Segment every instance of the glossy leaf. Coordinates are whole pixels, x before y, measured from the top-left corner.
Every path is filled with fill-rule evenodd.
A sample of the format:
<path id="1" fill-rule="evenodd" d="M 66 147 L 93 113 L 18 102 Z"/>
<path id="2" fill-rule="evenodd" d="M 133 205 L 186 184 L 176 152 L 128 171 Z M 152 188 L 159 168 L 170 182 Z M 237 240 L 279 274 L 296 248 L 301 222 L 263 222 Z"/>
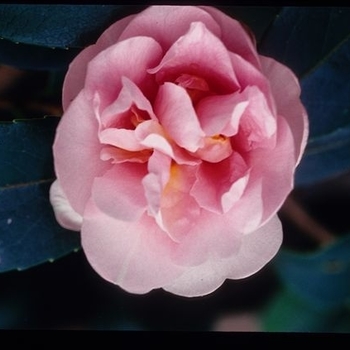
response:
<path id="1" fill-rule="evenodd" d="M 47 5 L 8 4 L 0 6 L 0 36 L 15 42 L 46 47 L 67 48 L 82 48 L 94 43 L 106 28 L 117 20 L 131 13 L 137 12 L 142 6 L 98 5 L 65 5 L 55 4 Z"/>
<path id="2" fill-rule="evenodd" d="M 3 272 L 15 269 L 26 269 L 44 262 L 53 261 L 67 254 L 80 247 L 80 236 L 75 232 L 71 232 L 60 227 L 56 221 L 50 204 L 48 194 L 51 181 L 38 182 L 4 188 L 0 188 L 0 272 Z"/>
<path id="3" fill-rule="evenodd" d="M 3 38 L 0 42 L 0 63 L 4 64 L 25 70 L 66 70 L 69 64 L 80 51 L 81 50 L 75 48 L 67 49 L 61 49 L 59 48 L 55 49 L 48 47 L 44 47 L 33 45 L 12 42 Z"/>
<path id="4" fill-rule="evenodd" d="M 349 145 L 350 123 L 350 82 L 348 78 L 350 73 L 350 8 L 324 7 L 317 8 L 311 7 L 287 7 L 282 10 L 261 41 L 258 50 L 263 54 L 274 58 L 291 68 L 301 80 L 302 93 L 301 97 L 309 115 L 310 127 L 309 141 L 304 155 L 296 173 L 296 185 L 308 185 L 340 175 L 350 169 L 350 150 Z"/>
<path id="5" fill-rule="evenodd" d="M 16 269 L 25 269 L 49 260 L 54 260 L 80 247 L 79 236 L 75 233 L 61 228 L 56 221 L 49 200 L 49 189 L 54 177 L 52 154 L 52 145 L 56 127 L 59 118 L 53 117 L 49 118 L 27 121 L 17 121 L 13 123 L 0 123 L 0 166 L 1 170 L 0 177 L 0 272 Z"/>
<path id="6" fill-rule="evenodd" d="M 258 43 L 263 37 L 265 33 L 269 27 L 274 21 L 277 17 L 282 7 L 264 6 L 218 6 L 218 8 L 227 14 L 231 17 L 236 19 L 245 24 L 253 32 L 256 39 Z"/>
<path id="7" fill-rule="evenodd" d="M 299 253 L 281 249 L 274 261 L 274 266 L 281 283 L 281 288 L 266 306 L 261 316 L 264 331 L 303 332 L 348 332 L 350 324 L 350 315 L 349 311 L 350 301 L 350 234 L 340 238 L 335 242 L 312 253 Z"/>
<path id="8" fill-rule="evenodd" d="M 324 63 L 302 80 L 302 100 L 308 112 L 310 124 L 310 133 L 308 143 L 305 154 L 296 172 L 296 185 L 307 185 L 339 175 L 350 170 L 350 82 L 349 78 L 350 74 L 350 39 L 341 45 L 332 53 Z"/>
<path id="9" fill-rule="evenodd" d="M 350 9 L 345 7 L 284 7 L 260 43 L 259 50 L 264 55 L 273 57 L 289 67 L 301 78 L 307 73 L 318 65 L 342 43 L 348 39 L 350 35 Z"/>
<path id="10" fill-rule="evenodd" d="M 309 304 L 288 289 L 282 288 L 273 298 L 270 303 L 266 306 L 262 313 L 260 322 L 263 331 L 272 332 L 328 332 L 339 333 L 348 332 L 350 328 L 350 315 L 346 307 L 334 310 L 320 310 Z"/>
<path id="11" fill-rule="evenodd" d="M 17 120 L 13 122 L 0 123 L 0 188 L 2 189 L 8 186 L 12 186 L 51 179 L 55 177 L 53 168 L 52 145 L 56 129 L 59 119 L 58 117 L 48 117 L 43 119 L 21 120 Z"/>
<path id="12" fill-rule="evenodd" d="M 43 5 L 8 4 L 0 6 L 0 50 L 0 63 L 14 66 L 21 69 L 42 70 L 66 70 L 69 64 L 81 49 L 95 42 L 103 31 L 110 25 L 120 18 L 140 10 L 145 6 L 88 5 Z"/>
<path id="13" fill-rule="evenodd" d="M 280 251 L 275 260 L 275 267 L 278 274 L 284 285 L 308 304 L 319 310 L 328 310 L 338 308 L 350 302 L 350 234 L 339 239 L 334 243 L 322 249 L 315 253 L 304 254 L 283 250 Z"/>

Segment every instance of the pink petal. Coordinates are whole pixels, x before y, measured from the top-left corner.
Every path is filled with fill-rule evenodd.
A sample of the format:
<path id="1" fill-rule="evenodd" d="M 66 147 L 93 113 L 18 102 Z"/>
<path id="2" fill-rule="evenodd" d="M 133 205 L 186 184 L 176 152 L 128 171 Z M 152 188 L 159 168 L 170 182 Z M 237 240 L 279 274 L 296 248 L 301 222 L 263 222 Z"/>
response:
<path id="1" fill-rule="evenodd" d="M 154 81 L 146 70 L 158 64 L 162 56 L 162 50 L 159 44 L 151 38 L 147 37 L 135 37 L 120 42 L 106 49 L 98 54 L 88 65 L 85 87 L 89 98 L 92 98 L 97 90 L 100 95 L 101 101 L 101 111 L 116 100 L 122 88 L 122 77 L 124 76 L 135 83 L 146 96 L 148 98 L 154 94 L 156 86 Z"/>
<path id="2" fill-rule="evenodd" d="M 293 187 L 295 166 L 296 166 L 295 153 L 293 135 L 287 121 L 282 117 L 278 118 L 276 146 L 272 149 L 266 148 L 258 148 L 250 152 L 249 157 L 249 161 L 252 166 L 250 176 L 252 184 L 255 181 L 262 181 L 262 188 L 261 197 L 263 201 L 263 215 L 261 219 L 263 223 L 271 218 L 281 206 Z"/>
<path id="3" fill-rule="evenodd" d="M 240 248 L 237 252 L 229 257 L 221 259 L 215 256 L 210 259 L 206 260 L 203 264 L 189 268 L 177 279 L 172 283 L 162 288 L 174 294 L 190 297 L 201 296 L 209 294 L 221 286 L 226 279 L 239 279 L 247 277 L 255 273 L 265 266 L 275 255 L 278 251 L 282 242 L 282 226 L 276 214 L 264 226 L 253 232 L 243 236 Z"/>
<path id="4" fill-rule="evenodd" d="M 117 219 L 107 215 L 100 211 L 93 201 L 90 201 L 84 214 L 84 221 L 81 234 L 83 248 L 87 258 L 91 265 L 102 277 L 111 282 L 118 285 L 129 292 L 141 294 L 170 283 L 183 272 L 183 268 L 173 264 L 170 259 L 171 254 L 174 244 L 165 233 L 161 231 L 153 219 L 145 213 L 139 220 L 132 222 Z"/>
<path id="5" fill-rule="evenodd" d="M 192 23 L 188 32 L 174 43 L 166 53 L 159 65 L 152 69 L 147 70 L 150 74 L 156 74 L 157 79 L 160 84 L 166 81 L 174 81 L 183 74 L 189 74 L 205 79 L 211 90 L 220 93 L 227 93 L 236 91 L 238 88 L 238 83 L 232 65 L 229 53 L 222 42 L 200 22 Z"/>
<path id="6" fill-rule="evenodd" d="M 162 47 L 165 53 L 171 45 L 181 36 L 185 34 L 189 29 L 192 22 L 201 22 L 216 35 L 220 37 L 220 28 L 210 15 L 198 7 L 190 6 L 151 6 L 136 16 L 128 25 L 120 37 L 121 40 L 137 36 L 148 36 L 154 38 Z"/>
<path id="7" fill-rule="evenodd" d="M 168 156 L 158 151 L 154 151 L 149 161 L 148 166 L 149 173 L 145 177 L 142 182 L 144 186 L 146 197 L 148 201 L 149 214 L 153 216 L 161 229 L 165 232 L 175 241 L 179 241 L 195 224 L 200 213 L 200 209 L 195 201 L 189 194 L 191 188 L 195 180 L 195 167 L 191 166 L 178 165 L 172 162 Z"/>
<path id="8" fill-rule="evenodd" d="M 162 153 L 158 151 L 154 151 L 148 162 L 148 173 L 142 181 L 144 188 L 145 195 L 147 199 L 148 205 L 148 213 L 154 217 L 159 225 L 163 230 L 166 230 L 163 224 L 160 212 L 161 206 L 161 200 L 164 188 L 169 180 L 170 176 L 171 158 Z"/>
<path id="9" fill-rule="evenodd" d="M 204 146 L 196 151 L 195 154 L 197 156 L 201 159 L 205 161 L 213 163 L 217 163 L 229 157 L 233 152 L 230 139 L 222 135 L 216 135 L 212 137 L 208 137 L 204 138 Z"/>
<path id="10" fill-rule="evenodd" d="M 307 142 L 308 134 L 308 121 L 307 114 L 300 100 L 300 86 L 298 80 L 290 69 L 274 60 L 266 57 L 260 56 L 262 67 L 264 73 L 270 81 L 272 90 L 276 103 L 279 114 L 285 117 L 291 129 L 294 138 L 295 152 L 295 158 L 297 163 L 299 163 Z"/>
<path id="11" fill-rule="evenodd" d="M 172 140 L 167 136 L 162 126 L 157 122 L 152 120 L 148 120 L 138 125 L 138 126 L 135 130 L 135 135 L 137 139 L 143 147 L 156 150 L 166 155 L 175 161 L 180 164 L 184 164 L 193 165 L 197 164 L 201 161 L 195 158 L 189 154 L 185 150 L 180 147 Z"/>
<path id="12" fill-rule="evenodd" d="M 156 120 L 151 103 L 144 95 L 137 85 L 127 78 L 125 77 L 121 77 L 122 84 L 122 88 L 117 99 L 102 112 L 100 119 L 103 127 L 129 128 L 135 128 L 135 122 L 141 122 L 140 116 L 136 115 L 138 112 L 143 111 L 147 119 L 154 119 Z"/>
<path id="13" fill-rule="evenodd" d="M 248 86 L 242 93 L 242 99 L 249 102 L 249 103 L 242 116 L 240 126 L 246 134 L 250 142 L 258 142 L 274 135 L 276 131 L 276 120 L 275 116 L 269 107 L 266 97 L 256 86 Z"/>
<path id="14" fill-rule="evenodd" d="M 172 83 L 166 83 L 160 87 L 155 104 L 155 112 L 160 122 L 165 129 L 167 133 L 179 146 L 183 147 L 192 152 L 195 152 L 199 147 L 203 145 L 203 138 L 205 135 L 201 128 L 196 114 L 189 97 L 185 89 Z"/>
<path id="15" fill-rule="evenodd" d="M 189 268 L 201 265 L 210 258 L 221 259 L 226 258 L 234 254 L 239 250 L 241 243 L 242 232 L 231 214 L 219 214 L 208 211 L 202 208 L 199 214 L 195 216 L 190 230 L 184 231 L 177 242 L 177 246 L 172 253 L 172 260 L 177 264 Z"/>
<path id="16" fill-rule="evenodd" d="M 100 132 L 100 139 L 101 143 L 110 145 L 121 148 L 125 150 L 132 151 L 137 151 L 145 149 L 146 147 L 140 144 L 140 142 L 136 139 L 134 130 L 121 129 L 115 128 L 109 128 Z"/>
<path id="17" fill-rule="evenodd" d="M 53 183 L 50 188 L 50 201 L 53 207 L 56 219 L 61 226 L 70 230 L 76 231 L 80 231 L 81 227 L 83 221 L 82 216 L 75 212 L 72 208 L 57 179 Z"/>
<path id="18" fill-rule="evenodd" d="M 117 219 L 129 221 L 133 221 L 138 219 L 146 209 L 146 200 L 141 182 L 143 178 L 147 173 L 147 168 L 146 164 L 130 163 L 125 163 L 115 164 L 112 169 L 107 172 L 101 177 L 96 178 L 94 181 L 92 191 L 92 196 L 96 204 L 102 212 Z"/>
<path id="19" fill-rule="evenodd" d="M 120 35 L 127 25 L 135 15 L 131 15 L 120 20 L 115 23 L 102 33 L 96 44 L 90 46 L 81 51 L 70 64 L 64 81 L 62 99 L 63 108 L 65 111 L 71 102 L 79 93 L 83 89 L 87 70 L 88 63 L 100 52 L 117 42 Z"/>
<path id="20" fill-rule="evenodd" d="M 69 106 L 62 117 L 57 129 L 53 149 L 56 174 L 62 188 L 74 210 L 82 216 L 86 203 L 90 197 L 92 184 L 95 178 L 105 173 L 112 166 L 107 162 L 101 161 L 100 154 L 102 147 L 98 138 L 98 131 L 99 127 L 93 109 L 92 102 L 86 101 L 84 89 L 74 100 Z"/>
<path id="21" fill-rule="evenodd" d="M 256 49 L 255 40 L 251 32 L 250 32 L 237 21 L 214 7 L 203 6 L 202 8 L 211 15 L 214 20 L 218 23 L 221 29 L 221 34 L 220 38 L 224 43 L 228 50 L 232 52 L 236 53 L 241 56 L 246 60 L 253 64 L 256 68 L 260 68 L 259 58 Z"/>
<path id="22" fill-rule="evenodd" d="M 191 190 L 191 195 L 193 195 L 201 208 L 217 213 L 226 213 L 232 208 L 233 204 L 240 199 L 246 187 L 248 179 L 248 167 L 244 160 L 238 153 L 234 152 L 230 157 L 218 163 L 213 164 L 204 162 L 198 167 L 197 178 Z"/>
<path id="23" fill-rule="evenodd" d="M 180 165 L 173 163 L 171 166 L 169 179 L 162 193 L 161 204 L 161 213 L 163 225 L 172 239 L 178 242 L 182 240 L 191 230 L 196 225 L 201 213 L 201 209 L 195 199 L 191 196 L 190 191 L 195 180 L 196 167 L 192 166 Z"/>
<path id="24" fill-rule="evenodd" d="M 237 134 L 239 127 L 240 120 L 249 103 L 245 96 L 237 92 L 233 94 L 210 96 L 205 98 L 198 103 L 196 110 L 201 127 L 207 136 L 210 136 L 222 134 L 226 136 L 231 136 Z"/>
<path id="25" fill-rule="evenodd" d="M 147 162 L 153 150 L 146 149 L 139 151 L 134 151 L 136 152 L 129 151 L 115 147 L 111 146 L 105 146 L 101 151 L 100 158 L 104 161 L 111 161 L 112 164 L 116 164 L 126 162 L 130 162 L 143 163 Z"/>
<path id="26" fill-rule="evenodd" d="M 233 53 L 230 53 L 231 62 L 241 89 L 241 91 L 249 87 L 254 86 L 258 88 L 264 95 L 273 114 L 276 114 L 276 109 L 275 102 L 273 98 L 269 81 L 263 73 L 262 71 L 257 68 L 252 64 L 237 54 Z"/>

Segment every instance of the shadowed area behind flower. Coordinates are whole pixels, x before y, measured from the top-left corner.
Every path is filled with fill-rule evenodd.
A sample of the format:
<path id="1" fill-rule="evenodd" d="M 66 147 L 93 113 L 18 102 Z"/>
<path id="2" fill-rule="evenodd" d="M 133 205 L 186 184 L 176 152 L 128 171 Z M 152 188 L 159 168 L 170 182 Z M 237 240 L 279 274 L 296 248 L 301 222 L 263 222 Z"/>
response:
<path id="1" fill-rule="evenodd" d="M 130 295 L 100 279 L 98 275 L 92 274 L 83 252 L 68 257 L 21 273 L 11 272 L 0 275 L 2 289 L 0 296 L 0 328 L 28 328 L 81 329 L 125 329 L 154 330 L 167 329 L 243 331 L 260 330 L 305 331 L 349 331 L 349 321 L 347 307 L 339 297 L 332 298 L 342 305 L 338 310 L 322 310 L 317 304 L 317 297 L 310 303 L 304 301 L 305 295 L 296 295 L 285 289 L 285 282 L 298 282 L 288 271 L 282 280 L 274 272 L 274 265 L 279 266 L 279 255 L 265 269 L 250 277 L 239 281 L 227 281 L 216 293 L 209 296 L 188 301 L 159 291 L 154 291 L 144 296 Z M 346 212 L 348 205 L 348 175 L 318 186 L 296 189 L 280 213 L 284 230 L 283 248 L 303 253 L 300 258 L 306 260 L 308 254 L 319 250 L 320 244 L 327 246 L 333 241 L 335 249 L 350 229 Z M 2 120 L 11 120 L 15 117 L 39 117 L 43 114 L 61 115 L 60 101 L 50 99 L 49 95 L 42 95 L 40 91 L 42 86 L 50 87 L 56 78 L 32 72 L 18 71 L 9 67 L 1 67 L 0 72 L 5 78 L 0 89 L 4 94 L 0 103 Z M 307 291 L 318 285 L 313 278 L 320 273 L 326 273 L 323 280 L 329 280 L 344 272 L 342 263 L 338 258 L 321 264 L 321 270 L 309 277 L 302 289 Z M 199 82 L 191 82 L 186 75 L 176 82 L 184 86 L 195 103 L 205 96 L 206 86 Z M 104 161 L 129 156 L 115 153 L 113 148 L 106 148 L 101 157 Z M 328 283 L 325 289 L 330 296 L 347 295 L 341 286 L 332 293 L 332 284 Z M 134 110 L 133 128 L 148 118 Z M 21 94 L 25 80 L 29 77 L 30 94 L 26 96 Z M 6 217 L 3 221 L 10 228 L 20 217 Z M 209 141 L 222 141 L 223 137 L 218 131 Z M 170 178 L 178 179 L 178 172 L 172 164 Z M 145 154 L 137 159 L 143 162 L 149 159 L 150 154 Z M 286 267 L 293 267 L 299 259 L 290 262 Z M 282 251 L 281 258 L 286 260 L 287 255 Z M 195 91 L 187 86 L 196 86 L 199 90 Z M 304 277 L 305 268 L 298 276 Z M 93 306 L 89 301 L 92 297 L 95 301 Z M 148 139 L 153 144 L 157 140 Z"/>

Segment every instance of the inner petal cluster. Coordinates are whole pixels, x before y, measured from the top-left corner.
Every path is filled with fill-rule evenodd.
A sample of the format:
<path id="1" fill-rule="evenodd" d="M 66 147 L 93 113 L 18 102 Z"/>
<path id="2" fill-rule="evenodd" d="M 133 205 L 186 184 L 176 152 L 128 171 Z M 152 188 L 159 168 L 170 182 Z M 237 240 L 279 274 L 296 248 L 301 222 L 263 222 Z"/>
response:
<path id="1" fill-rule="evenodd" d="M 115 100 L 100 112 L 99 95 L 95 96 L 96 114 L 99 124 L 99 141 L 103 145 L 100 156 L 101 160 L 111 162 L 116 169 L 124 163 L 132 163 L 141 169 L 139 181 L 142 185 L 145 201 L 141 210 L 154 218 L 159 227 L 175 241 L 179 241 L 189 232 L 204 210 L 214 213 L 228 213 L 242 196 L 249 185 L 250 173 L 250 153 L 261 147 L 274 147 L 276 128 L 276 120 L 268 91 L 265 85 L 256 86 L 247 77 L 259 74 L 256 68 L 248 64 L 239 63 L 240 73 L 236 74 L 234 61 L 220 40 L 201 23 L 192 23 L 189 32 L 181 37 L 171 46 L 157 66 L 148 70 L 147 78 L 156 82 L 157 90 L 151 95 L 142 90 L 127 77 L 123 77 L 121 91 Z M 155 96 L 152 100 L 145 96 Z"/>

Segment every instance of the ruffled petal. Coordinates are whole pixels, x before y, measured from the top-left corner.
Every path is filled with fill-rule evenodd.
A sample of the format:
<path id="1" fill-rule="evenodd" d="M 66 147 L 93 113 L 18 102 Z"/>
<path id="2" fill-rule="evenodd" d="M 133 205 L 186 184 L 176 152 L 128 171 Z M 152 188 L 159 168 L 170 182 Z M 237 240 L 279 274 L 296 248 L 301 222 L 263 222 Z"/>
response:
<path id="1" fill-rule="evenodd" d="M 213 164 L 204 162 L 199 166 L 196 176 L 196 180 L 190 193 L 196 200 L 200 207 L 210 211 L 222 214 L 227 212 L 232 208 L 233 204 L 241 198 L 247 184 L 249 176 L 249 169 L 243 158 L 239 154 L 235 152 L 228 158 L 218 163 Z"/>
<path id="2" fill-rule="evenodd" d="M 148 36 L 153 38 L 161 45 L 165 52 L 177 39 L 188 31 L 192 22 L 201 22 L 205 24 L 207 28 L 220 38 L 221 33 L 220 28 L 213 18 L 205 11 L 198 7 L 190 6 L 151 6 L 140 13 L 130 22 L 120 37 L 120 40 L 124 40 L 136 36 Z"/>
<path id="3" fill-rule="evenodd" d="M 79 93 L 83 89 L 87 70 L 88 63 L 100 52 L 117 42 L 121 33 L 129 23 L 136 15 L 130 15 L 118 21 L 103 32 L 96 43 L 86 48 L 79 53 L 70 64 L 64 80 L 62 98 L 63 109 L 66 110 L 68 106 L 71 102 Z"/>
<path id="4" fill-rule="evenodd" d="M 142 294 L 170 283 L 183 272 L 183 268 L 177 266 L 170 260 L 171 252 L 175 244 L 158 226 L 152 217 L 145 213 L 139 220 L 131 222 L 109 216 L 102 212 L 91 199 L 84 214 L 84 220 L 81 233 L 83 250 L 91 266 L 105 279 L 132 293 Z"/>
<path id="5" fill-rule="evenodd" d="M 91 195 L 91 189 L 94 179 L 105 173 L 112 165 L 99 159 L 102 147 L 98 138 L 98 130 L 99 126 L 93 109 L 92 102 L 87 100 L 83 89 L 79 94 L 69 106 L 62 117 L 56 131 L 56 135 L 53 147 L 55 169 L 57 177 L 64 192 L 67 196 L 69 202 L 74 210 L 81 215 L 83 215 L 85 205 Z"/>
<path id="6" fill-rule="evenodd" d="M 146 210 L 147 205 L 141 181 L 147 173 L 147 168 L 146 164 L 141 164 L 128 162 L 128 163 L 115 164 L 112 169 L 107 172 L 101 177 L 95 178 L 92 189 L 92 196 L 99 209 L 108 215 L 120 220 L 131 221 L 137 220 Z"/>
<path id="7" fill-rule="evenodd" d="M 221 258 L 214 256 L 201 264 L 188 269 L 177 279 L 172 283 L 162 288 L 169 292 L 188 297 L 193 297 L 206 295 L 212 292 L 222 285 L 226 279 L 239 279 L 247 277 L 257 272 L 262 268 L 273 258 L 280 248 L 282 241 L 282 226 L 276 214 L 263 226 L 251 233 L 244 235 L 239 250 L 234 254 L 229 257 Z"/>
<path id="8" fill-rule="evenodd" d="M 197 104 L 196 110 L 201 127 L 207 136 L 213 136 L 222 134 L 226 136 L 232 136 L 238 133 L 239 125 L 242 116 L 250 102 L 240 93 L 237 92 L 233 94 L 210 96 L 203 99 Z"/>
<path id="9" fill-rule="evenodd" d="M 219 25 L 221 30 L 221 34 L 220 38 L 225 44 L 225 45 L 229 51 L 234 52 L 241 56 L 246 60 L 251 63 L 257 68 L 260 69 L 260 64 L 256 48 L 255 38 L 248 28 L 242 26 L 242 23 L 241 23 L 214 7 L 202 6 L 203 9 L 212 16 L 212 17 Z"/>
<path id="10" fill-rule="evenodd" d="M 54 212 L 56 219 L 61 226 L 70 230 L 76 231 L 80 231 L 83 220 L 82 216 L 75 212 L 71 206 L 58 181 L 56 179 L 53 183 L 50 188 L 50 200 L 52 207 L 53 205 Z"/>
<path id="11" fill-rule="evenodd" d="M 276 137 L 276 143 L 274 149 L 264 148 L 258 148 L 250 152 L 249 157 L 249 161 L 252 165 L 250 175 L 251 183 L 261 181 L 262 187 L 261 198 L 263 202 L 263 214 L 261 224 L 270 219 L 279 209 L 290 192 L 293 188 L 295 167 L 296 167 L 295 152 L 292 132 L 287 122 L 283 117 L 279 116 L 277 119 L 278 123 Z"/>
<path id="12" fill-rule="evenodd" d="M 122 88 L 116 100 L 103 111 L 100 116 L 101 124 L 103 128 L 113 127 L 120 128 L 134 129 L 138 124 L 147 119 L 154 119 L 156 120 L 151 103 L 145 96 L 136 84 L 126 77 L 121 77 Z"/>
<path id="13" fill-rule="evenodd" d="M 202 78 L 206 81 L 211 91 L 219 93 L 228 93 L 236 91 L 239 87 L 232 65 L 229 53 L 222 42 L 200 22 L 195 22 L 190 25 L 190 30 L 176 41 L 165 54 L 159 65 L 154 68 L 148 70 L 149 73 L 156 74 L 157 81 L 160 85 L 165 81 L 174 81 L 179 78 L 182 74 L 188 74 Z"/>
<path id="14" fill-rule="evenodd" d="M 162 49 L 158 43 L 153 39 L 149 37 L 134 37 L 127 40 L 121 41 L 99 53 L 94 59 L 89 62 L 86 76 L 85 87 L 88 97 L 92 99 L 98 90 L 101 100 L 101 112 L 117 98 L 122 88 L 122 77 L 125 76 L 135 83 L 148 99 L 156 90 L 156 85 L 153 79 L 147 72 L 148 69 L 157 65 L 162 56 Z M 105 82 L 113 82 L 108 84 Z"/>
<path id="15" fill-rule="evenodd" d="M 262 67 L 264 73 L 270 81 L 272 91 L 276 102 L 278 113 L 279 114 L 285 117 L 292 131 L 294 142 L 296 163 L 299 163 L 307 142 L 308 134 L 308 120 L 306 111 L 300 100 L 300 86 L 296 77 L 290 69 L 274 60 L 271 58 L 260 56 Z"/>
<path id="16" fill-rule="evenodd" d="M 190 98 L 184 88 L 171 83 L 166 83 L 160 87 L 155 104 L 155 112 L 161 124 L 164 128 L 169 136 L 180 146 L 192 152 L 194 152 L 204 144 L 203 138 L 205 135 L 201 128 Z"/>

